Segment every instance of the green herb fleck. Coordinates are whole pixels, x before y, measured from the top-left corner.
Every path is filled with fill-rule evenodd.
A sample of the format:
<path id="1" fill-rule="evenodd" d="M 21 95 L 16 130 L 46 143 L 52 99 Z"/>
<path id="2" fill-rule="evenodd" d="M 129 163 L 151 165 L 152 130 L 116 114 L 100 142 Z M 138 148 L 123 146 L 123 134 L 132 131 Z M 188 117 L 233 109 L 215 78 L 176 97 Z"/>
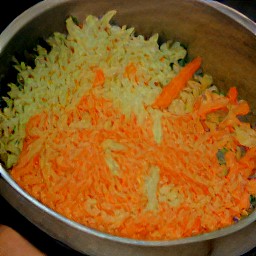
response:
<path id="1" fill-rule="evenodd" d="M 181 67 L 184 67 L 186 64 L 187 63 L 185 59 L 180 59 L 179 58 L 178 63 Z"/>
<path id="2" fill-rule="evenodd" d="M 73 16 L 71 16 L 73 22 L 77 25 L 79 25 L 79 22 L 77 18 Z"/>
<path id="3" fill-rule="evenodd" d="M 250 203 L 251 207 L 255 208 L 256 206 L 256 197 L 252 195 L 250 195 Z"/>
<path id="4" fill-rule="evenodd" d="M 226 164 L 225 155 L 228 151 L 226 148 L 222 148 L 221 150 L 220 148 L 216 154 L 216 156 L 220 165 L 222 165 Z"/>

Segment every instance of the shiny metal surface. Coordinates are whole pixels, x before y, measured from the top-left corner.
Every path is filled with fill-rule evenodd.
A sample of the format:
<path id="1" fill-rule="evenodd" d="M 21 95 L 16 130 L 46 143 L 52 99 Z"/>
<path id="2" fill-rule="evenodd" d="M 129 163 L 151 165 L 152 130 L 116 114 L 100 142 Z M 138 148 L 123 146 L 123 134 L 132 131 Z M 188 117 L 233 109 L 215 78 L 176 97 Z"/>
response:
<path id="1" fill-rule="evenodd" d="M 255 35 L 256 35 L 256 27 L 254 22 L 246 16 L 243 14 L 232 8 L 215 1 L 209 1 L 208 4 L 219 11 L 233 19 L 251 32 Z"/>
<path id="2" fill-rule="evenodd" d="M 203 67 L 206 72 L 212 74 L 216 84 L 224 90 L 231 86 L 236 85 L 242 98 L 247 99 L 255 111 L 256 51 L 255 23 L 232 9 L 211 1 L 195 0 L 165 0 L 160 3 L 155 0 L 142 1 L 138 0 L 122 1 L 113 0 L 109 1 L 100 0 L 96 1 L 76 0 L 45 0 L 30 8 L 14 20 L 0 35 L 0 75 L 7 74 L 12 55 L 17 52 L 21 52 L 25 49 L 31 48 L 39 37 L 47 37 L 54 31 L 65 31 L 64 20 L 68 15 L 72 15 L 81 20 L 88 14 L 101 15 L 110 9 L 117 9 L 116 22 L 121 25 L 126 24 L 130 26 L 134 26 L 137 32 L 146 35 L 157 32 L 163 40 L 172 38 L 180 41 L 189 46 L 188 51 L 191 56 L 201 55 L 204 61 Z M 124 256 L 183 255 L 219 255 L 224 250 L 225 244 L 221 248 L 220 244 L 230 235 L 248 228 L 255 230 L 254 222 L 256 218 L 256 212 L 234 225 L 214 232 L 184 239 L 169 241 L 141 241 L 116 237 L 93 230 L 69 220 L 57 214 L 28 195 L 14 182 L 4 168 L 0 167 L 1 178 L 0 183 L 0 193 L 12 205 L 34 224 L 51 236 L 80 252 L 95 256 L 120 255 Z"/>

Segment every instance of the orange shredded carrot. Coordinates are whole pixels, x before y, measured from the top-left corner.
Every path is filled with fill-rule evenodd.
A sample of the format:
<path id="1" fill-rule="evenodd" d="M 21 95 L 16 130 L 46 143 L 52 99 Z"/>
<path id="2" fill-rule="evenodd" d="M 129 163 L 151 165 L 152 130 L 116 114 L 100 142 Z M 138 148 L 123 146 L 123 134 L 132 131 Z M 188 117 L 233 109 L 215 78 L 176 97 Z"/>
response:
<path id="1" fill-rule="evenodd" d="M 219 119 L 218 130 L 205 129 L 202 118 L 219 109 L 223 109 L 235 120 L 237 113 L 245 113 L 244 106 L 239 106 L 233 92 L 226 97 L 209 92 L 198 104 L 191 113 L 184 115 L 163 115 L 161 122 L 164 131 L 161 143 L 156 143 L 152 131 L 153 119 L 148 117 L 142 125 L 137 122 L 137 117 L 133 114 L 128 122 L 119 109 L 113 108 L 113 102 L 95 94 L 92 87 L 90 94 L 83 96 L 75 108 L 57 113 L 46 112 L 33 116 L 26 125 L 26 139 L 18 162 L 11 171 L 11 175 L 18 184 L 42 203 L 68 218 L 90 227 L 118 236 L 148 240 L 161 240 L 182 238 L 216 230 L 232 224 L 234 216 L 240 218 L 245 212 L 249 212 L 251 194 L 256 194 L 256 181 L 249 178 L 256 168 L 255 147 L 248 148 L 244 156 L 238 158 L 236 152 L 240 145 L 236 139 L 232 130 L 227 128 L 230 124 Z M 83 120 L 86 115 L 90 115 L 90 125 L 84 125 Z M 150 211 L 147 207 L 150 200 L 155 200 Z M 155 189 L 155 195 L 148 196 Z M 243 107 L 239 111 L 234 107 Z M 217 155 L 222 157 L 221 162 Z"/>
<path id="2" fill-rule="evenodd" d="M 165 86 L 160 94 L 155 101 L 152 106 L 155 108 L 159 108 L 163 109 L 168 107 L 175 98 L 177 98 L 182 89 L 186 86 L 187 82 L 191 79 L 196 71 L 200 68 L 202 60 L 201 57 L 197 57 L 194 59 L 184 67 L 181 70 L 176 77 L 175 77 Z"/>
<path id="3" fill-rule="evenodd" d="M 238 102 L 237 101 L 238 92 L 236 87 L 231 87 L 228 92 L 227 96 L 230 100 L 230 102 L 234 104 Z"/>
<path id="4" fill-rule="evenodd" d="M 133 78 L 136 82 L 137 83 L 138 83 L 138 79 L 136 74 L 137 70 L 137 68 L 134 63 L 132 63 L 132 62 L 128 64 L 125 69 L 124 77 L 129 78 L 129 80 L 133 80 Z"/>
<path id="5" fill-rule="evenodd" d="M 129 77 L 131 74 L 135 74 L 137 70 L 136 65 L 135 67 L 134 63 L 130 63 L 130 65 L 129 63 L 125 69 L 125 76 Z"/>
<path id="6" fill-rule="evenodd" d="M 245 115 L 249 113 L 250 109 L 250 108 L 247 102 L 243 101 L 240 102 L 236 105 L 235 106 L 233 110 L 234 114 L 237 115 Z"/>
<path id="7" fill-rule="evenodd" d="M 93 70 L 95 74 L 94 82 L 93 83 L 93 87 L 100 86 L 102 86 L 104 84 L 105 80 L 105 76 L 103 70 L 99 68 L 97 68 Z"/>
<path id="8" fill-rule="evenodd" d="M 217 95 L 210 95 L 212 96 L 206 99 L 207 100 L 202 100 L 203 97 L 201 97 L 201 103 L 199 104 L 197 104 L 198 111 L 197 113 L 200 117 L 205 118 L 207 114 L 217 111 L 217 110 L 226 109 L 229 102 L 229 101 L 227 98 L 221 97 L 216 94 Z"/>

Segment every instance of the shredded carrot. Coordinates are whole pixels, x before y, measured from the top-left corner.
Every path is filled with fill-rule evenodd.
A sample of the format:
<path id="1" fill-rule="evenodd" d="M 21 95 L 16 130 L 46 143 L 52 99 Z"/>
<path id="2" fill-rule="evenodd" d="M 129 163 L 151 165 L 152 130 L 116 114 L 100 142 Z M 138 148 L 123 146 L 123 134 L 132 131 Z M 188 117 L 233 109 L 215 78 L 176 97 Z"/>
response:
<path id="1" fill-rule="evenodd" d="M 18 184 L 42 203 L 68 218 L 90 227 L 118 236 L 148 240 L 161 240 L 182 238 L 216 230 L 232 224 L 235 218 L 239 218 L 250 211 L 250 195 L 256 194 L 256 181 L 249 177 L 256 172 L 255 147 L 247 148 L 244 157 L 236 153 L 240 145 L 234 134 L 234 129 L 228 129 L 233 123 L 237 124 L 236 117 L 238 113 L 246 113 L 247 105 L 237 101 L 236 92 L 233 88 L 226 97 L 209 91 L 199 98 L 192 112 L 185 115 L 166 114 L 162 116 L 161 123 L 163 134 L 161 142 L 156 143 L 152 130 L 154 119 L 149 116 L 141 125 L 133 113 L 128 121 L 121 111 L 113 106 L 113 102 L 96 93 L 94 86 L 91 91 L 82 97 L 77 105 L 68 110 L 64 108 L 60 113 L 43 112 L 32 117 L 26 125 L 26 139 L 18 162 L 11 171 L 11 175 Z M 175 81 L 180 89 L 172 89 L 172 81 L 168 87 L 172 97 L 177 94 L 201 63 L 199 58 L 196 62 L 186 67 Z M 217 129 L 207 129 L 206 122 L 208 116 L 214 112 L 218 117 L 216 123 Z M 103 71 L 97 70 L 95 80 L 103 81 Z M 170 102 L 169 97 L 163 96 L 169 98 L 157 102 L 157 107 L 165 107 L 160 102 Z M 86 115 L 90 117 L 89 125 L 84 123 Z M 241 127 L 248 124 L 238 123 Z M 103 82 L 93 82 L 99 85 Z M 231 117 L 234 122 L 229 122 Z"/>
<path id="2" fill-rule="evenodd" d="M 134 63 L 130 63 L 130 65 L 129 63 L 125 69 L 125 77 L 130 77 L 130 76 L 135 74 L 137 70 L 136 65 L 135 67 Z"/>
<path id="3" fill-rule="evenodd" d="M 228 92 L 227 96 L 230 100 L 231 103 L 235 104 L 237 101 L 238 92 L 236 87 L 231 87 Z"/>
<path id="4" fill-rule="evenodd" d="M 130 80 L 134 80 L 137 84 L 138 82 L 138 78 L 136 74 L 137 70 L 137 68 L 134 63 L 132 63 L 132 62 L 128 64 L 125 69 L 124 77 L 128 78 Z"/>
<path id="5" fill-rule="evenodd" d="M 96 68 L 93 70 L 95 74 L 94 82 L 93 83 L 93 87 L 100 86 L 102 86 L 104 84 L 105 80 L 105 78 L 103 70 L 99 68 Z"/>
<path id="6" fill-rule="evenodd" d="M 175 98 L 177 98 L 182 89 L 186 86 L 187 82 L 191 79 L 196 71 L 200 68 L 202 60 L 201 57 L 197 57 L 194 59 L 184 67 L 181 70 L 176 77 L 175 77 L 165 86 L 160 94 L 153 104 L 152 106 L 155 108 L 159 108 L 163 109 L 168 107 Z"/>
<path id="7" fill-rule="evenodd" d="M 250 195 L 256 195 L 256 181 L 250 177 L 255 174 L 256 164 L 255 155 L 256 147 L 249 147 L 243 156 L 237 150 L 242 146 L 234 134 L 235 125 L 248 129 L 248 124 L 240 122 L 237 116 L 248 114 L 250 105 L 245 101 L 237 101 L 237 88 L 231 88 L 226 96 L 216 94 L 208 90 L 202 95 L 198 97 L 192 112 L 185 115 L 174 115 L 168 112 L 162 115 L 160 123 L 163 133 L 159 142 L 155 140 L 153 129 L 155 120 L 150 114 L 142 124 L 137 121 L 137 116 L 133 113 L 128 121 L 120 109 L 114 107 L 113 102 L 97 94 L 97 86 L 105 84 L 103 69 L 94 68 L 95 76 L 92 89 L 82 97 L 77 105 L 71 109 L 62 109 L 59 113 L 45 111 L 30 118 L 26 126 L 26 137 L 18 163 L 11 169 L 11 175 L 18 184 L 42 203 L 68 218 L 90 227 L 118 236 L 148 240 L 175 239 L 217 230 L 233 223 L 233 218 L 240 218 L 250 212 Z M 153 107 L 166 108 L 179 93 L 201 64 L 201 58 L 196 58 L 190 63 L 165 87 Z M 136 67 L 132 64 L 127 66 L 125 75 L 129 78 L 136 73 Z M 210 116 L 215 113 L 215 127 L 219 129 L 209 129 Z"/>
<path id="8" fill-rule="evenodd" d="M 228 106 L 229 100 L 216 94 L 207 93 L 209 94 L 204 96 L 207 98 L 205 100 L 203 96 L 201 97 L 200 98 L 200 104 L 197 104 L 198 111 L 197 113 L 200 117 L 205 118 L 207 114 L 211 113 L 212 112 L 223 109 L 227 109 L 227 104 Z"/>

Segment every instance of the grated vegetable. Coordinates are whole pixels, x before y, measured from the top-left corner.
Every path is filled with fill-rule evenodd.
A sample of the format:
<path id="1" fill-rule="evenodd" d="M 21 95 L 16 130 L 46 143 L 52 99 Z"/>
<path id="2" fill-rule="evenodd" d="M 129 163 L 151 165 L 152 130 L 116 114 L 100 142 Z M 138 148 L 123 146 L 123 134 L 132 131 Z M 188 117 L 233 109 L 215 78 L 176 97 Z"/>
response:
<path id="1" fill-rule="evenodd" d="M 230 225 L 249 213 L 255 204 L 256 186 L 255 174 L 256 164 L 256 134 L 249 123 L 241 122 L 237 116 L 246 115 L 250 110 L 246 101 L 238 99 L 237 89 L 232 87 L 226 96 L 216 93 L 217 89 L 211 76 L 207 74 L 199 76 L 195 73 L 201 66 L 202 57 L 197 57 L 181 67 L 180 60 L 185 58 L 187 53 L 180 43 L 169 41 L 159 46 L 157 34 L 147 39 L 141 35 L 135 36 L 134 29 L 109 24 L 116 11 L 110 11 L 100 18 L 90 15 L 79 26 L 71 16 L 66 21 L 68 34 L 54 33 L 47 41 L 51 47 L 50 53 L 41 46 L 37 47 L 37 55 L 34 68 L 24 63 L 16 63 L 19 85 L 9 84 L 10 88 L 9 97 L 5 98 L 7 106 L 0 113 L 1 138 L 0 143 L 0 157 L 13 178 L 23 189 L 48 207 L 70 219 L 92 228 L 118 236 L 148 240 L 159 240 L 176 239 L 200 234 L 216 230 Z"/>

